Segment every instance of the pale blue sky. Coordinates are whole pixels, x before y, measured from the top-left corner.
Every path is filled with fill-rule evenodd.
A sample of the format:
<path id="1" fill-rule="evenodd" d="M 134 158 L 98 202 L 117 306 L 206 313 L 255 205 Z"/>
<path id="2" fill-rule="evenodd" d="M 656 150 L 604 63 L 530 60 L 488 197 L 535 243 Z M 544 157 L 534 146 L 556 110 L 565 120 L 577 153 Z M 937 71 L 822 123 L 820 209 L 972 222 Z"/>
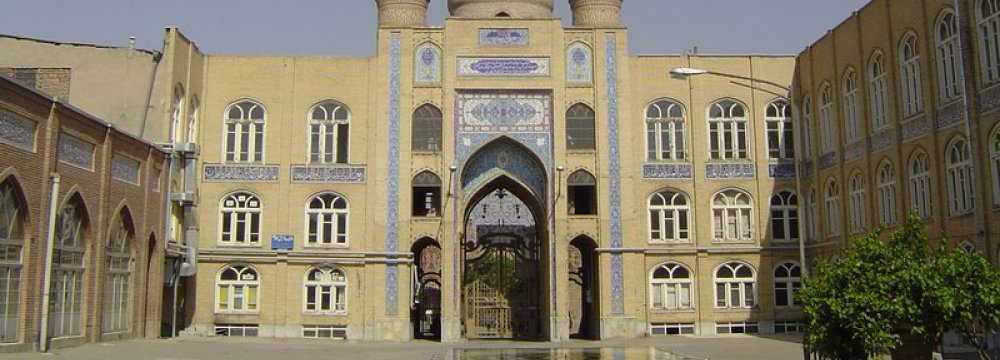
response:
<path id="1" fill-rule="evenodd" d="M 0 33 L 41 39 L 109 45 L 125 45 L 129 36 L 137 36 L 139 47 L 159 50 L 163 27 L 175 24 L 205 52 L 212 54 L 264 54 L 366 56 L 374 53 L 376 21 L 375 0 L 4 0 L 0 10 Z M 865 4 L 869 0 L 624 0 L 623 21 L 630 31 L 630 46 L 632 54 L 675 54 L 697 45 L 703 54 L 796 54 Z M 441 25 L 446 14 L 446 0 L 433 0 L 429 14 L 429 24 Z M 566 0 L 556 0 L 558 16 L 568 22 L 571 18 Z"/>

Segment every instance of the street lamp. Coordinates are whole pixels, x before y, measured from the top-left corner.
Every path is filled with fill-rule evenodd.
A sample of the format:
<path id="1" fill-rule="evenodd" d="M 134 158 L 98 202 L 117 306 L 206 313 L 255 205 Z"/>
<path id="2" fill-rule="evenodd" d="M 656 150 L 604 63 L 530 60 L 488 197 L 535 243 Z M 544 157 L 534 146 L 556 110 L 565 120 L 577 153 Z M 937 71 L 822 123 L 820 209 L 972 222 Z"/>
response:
<path id="1" fill-rule="evenodd" d="M 797 118 L 798 114 L 794 101 L 791 101 L 792 91 L 790 87 L 766 80 L 733 74 L 715 72 L 708 70 L 695 68 L 681 67 L 669 69 L 671 75 L 684 78 L 699 75 L 711 75 L 766 84 L 783 90 L 787 93 L 783 96 L 787 98 L 792 108 L 793 118 Z M 799 229 L 799 252 L 800 268 L 804 275 L 808 275 L 809 271 L 806 265 L 805 246 L 805 240 L 806 232 L 803 231 L 804 225 L 800 218 L 798 227 Z M 796 180 L 796 190 L 798 194 L 798 199 L 802 199 L 802 190 L 797 177 Z M 799 149 L 800 144 L 796 142 L 796 150 L 797 154 L 801 154 L 802 149 Z M 796 176 L 798 172 L 796 169 Z"/>

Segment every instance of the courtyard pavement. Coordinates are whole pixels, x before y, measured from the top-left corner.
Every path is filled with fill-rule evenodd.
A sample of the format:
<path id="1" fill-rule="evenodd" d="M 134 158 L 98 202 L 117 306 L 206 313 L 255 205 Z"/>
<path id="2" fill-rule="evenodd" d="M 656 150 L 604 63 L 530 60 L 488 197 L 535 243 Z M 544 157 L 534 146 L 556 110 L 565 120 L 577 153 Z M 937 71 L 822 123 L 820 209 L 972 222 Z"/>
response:
<path id="1" fill-rule="evenodd" d="M 420 341 L 409 343 L 355 342 L 307 339 L 243 338 L 184 338 L 161 340 L 136 340 L 93 344 L 54 350 L 49 353 L 0 354 L 0 359 L 62 359 L 85 360 L 311 360 L 324 359 L 357 360 L 451 360 L 451 349 L 574 348 L 595 348 L 599 347 L 641 349 L 655 347 L 678 355 L 677 359 L 745 360 L 803 360 L 800 336 L 772 336 L 762 337 L 742 335 L 727 336 L 699 337 L 678 336 L 602 341 L 571 341 L 562 343 L 488 341 L 475 341 L 447 344 Z M 653 359 L 647 351 L 629 351 L 625 360 Z M 501 356 L 507 360 L 513 360 L 507 356 Z"/>

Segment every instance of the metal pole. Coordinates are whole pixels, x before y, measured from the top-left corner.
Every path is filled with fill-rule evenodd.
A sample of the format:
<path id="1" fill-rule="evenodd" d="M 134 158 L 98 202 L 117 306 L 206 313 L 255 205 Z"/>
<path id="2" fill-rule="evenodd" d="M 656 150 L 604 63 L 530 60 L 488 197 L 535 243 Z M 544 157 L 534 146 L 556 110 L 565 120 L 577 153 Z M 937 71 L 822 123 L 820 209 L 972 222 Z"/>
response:
<path id="1" fill-rule="evenodd" d="M 47 240 L 46 243 L 46 252 L 42 294 L 42 312 L 40 322 L 40 351 L 45 353 L 48 349 L 48 326 L 49 308 L 51 285 L 55 239 L 55 234 L 58 210 L 58 204 L 60 181 L 60 176 L 57 172 L 50 175 L 51 183 L 51 191 L 49 195 L 50 199 Z"/>

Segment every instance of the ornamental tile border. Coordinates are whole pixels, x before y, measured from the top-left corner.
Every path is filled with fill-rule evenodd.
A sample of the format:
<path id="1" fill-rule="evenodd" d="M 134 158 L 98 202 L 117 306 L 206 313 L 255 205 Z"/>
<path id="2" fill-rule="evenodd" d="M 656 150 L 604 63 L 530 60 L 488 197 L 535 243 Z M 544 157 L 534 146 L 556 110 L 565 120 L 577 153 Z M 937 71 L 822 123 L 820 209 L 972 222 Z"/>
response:
<path id="1" fill-rule="evenodd" d="M 821 155 L 818 166 L 820 170 L 825 170 L 831 168 L 837 164 L 836 152 L 830 152 L 825 154 Z"/>
<path id="2" fill-rule="evenodd" d="M 207 182 L 277 182 L 279 179 L 279 165 L 255 165 L 233 164 L 204 164 L 203 171 L 203 180 Z"/>
<path id="3" fill-rule="evenodd" d="M 893 132 L 891 128 L 881 131 L 871 136 L 870 145 L 872 152 L 877 152 L 889 148 L 893 143 L 895 137 Z"/>
<path id="4" fill-rule="evenodd" d="M 5 143 L 23 150 L 34 152 L 35 148 L 37 123 L 17 115 L 0 109 L 0 142 Z"/>
<path id="5" fill-rule="evenodd" d="M 136 185 L 139 185 L 141 162 L 138 160 L 119 154 L 114 154 L 111 166 L 111 178 Z"/>
<path id="6" fill-rule="evenodd" d="M 769 164 L 768 173 L 769 178 L 774 179 L 795 179 L 797 170 L 795 163 L 778 163 L 776 164 Z"/>
<path id="7" fill-rule="evenodd" d="M 481 77 L 549 77 L 551 72 L 550 59 L 547 57 L 460 57 L 457 60 L 457 76 Z"/>
<path id="8" fill-rule="evenodd" d="M 961 101 L 955 101 L 935 111 L 935 125 L 937 129 L 942 129 L 953 125 L 962 122 L 965 117 L 965 111 Z"/>
<path id="9" fill-rule="evenodd" d="M 904 143 L 922 137 L 930 132 L 930 126 L 925 114 L 922 114 L 918 117 L 913 118 L 902 124 L 902 137 Z"/>
<path id="10" fill-rule="evenodd" d="M 862 156 L 867 148 L 867 146 L 864 141 L 858 140 L 844 147 L 843 154 L 844 163 L 858 158 Z"/>
<path id="11" fill-rule="evenodd" d="M 392 33 L 390 37 L 389 88 L 389 137 L 386 209 L 386 252 L 395 253 L 398 248 L 398 225 L 399 173 L 399 143 L 400 111 L 401 57 L 400 51 L 401 42 L 399 33 Z M 386 264 L 385 276 L 386 280 L 385 307 L 385 313 L 388 317 L 397 315 L 398 300 L 397 267 L 394 263 Z"/>
<path id="12" fill-rule="evenodd" d="M 94 171 L 94 157 L 95 145 L 64 132 L 60 133 L 58 145 L 58 159 L 61 162 L 87 170 Z"/>
<path id="13" fill-rule="evenodd" d="M 711 180 L 720 179 L 756 179 L 756 168 L 754 163 L 727 163 L 723 164 L 717 163 L 715 164 L 706 164 L 705 167 L 706 178 Z"/>
<path id="14" fill-rule="evenodd" d="M 990 88 L 980 92 L 978 98 L 979 112 L 987 112 L 995 109 L 1000 108 L 1000 86 L 994 86 Z"/>
<path id="15" fill-rule="evenodd" d="M 607 100 L 609 135 L 609 152 L 610 164 L 609 168 L 610 208 L 610 239 L 611 247 L 615 249 L 622 247 L 621 218 L 620 176 L 619 132 L 618 125 L 617 48 L 617 39 L 615 33 L 606 33 L 605 37 Z M 611 285 L 612 313 L 616 315 L 624 314 L 623 262 L 622 253 L 612 254 Z"/>
<path id="16" fill-rule="evenodd" d="M 354 183 L 358 184 L 366 182 L 366 167 L 362 166 L 338 165 L 291 165 L 291 181 L 298 183 Z"/>
<path id="17" fill-rule="evenodd" d="M 525 46 L 529 44 L 529 29 L 525 28 L 481 28 L 479 31 L 479 44 L 482 46 Z"/>
<path id="18" fill-rule="evenodd" d="M 653 180 L 666 179 L 693 179 L 693 164 L 643 164 L 642 175 L 643 179 Z"/>

